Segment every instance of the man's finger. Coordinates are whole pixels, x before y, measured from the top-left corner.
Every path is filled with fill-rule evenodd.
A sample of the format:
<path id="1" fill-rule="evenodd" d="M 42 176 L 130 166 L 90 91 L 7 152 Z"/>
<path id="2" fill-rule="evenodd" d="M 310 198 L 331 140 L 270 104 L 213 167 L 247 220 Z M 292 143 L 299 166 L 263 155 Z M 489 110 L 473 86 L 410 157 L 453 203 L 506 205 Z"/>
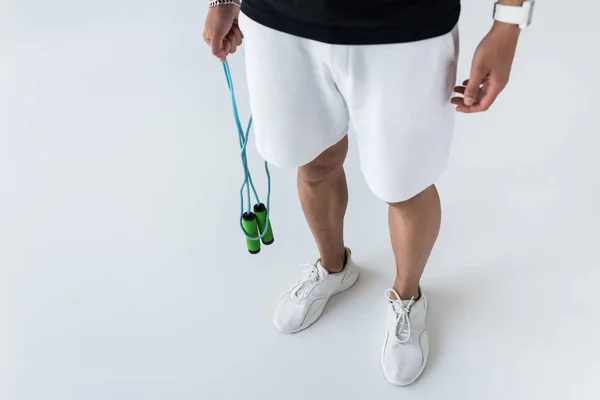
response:
<path id="1" fill-rule="evenodd" d="M 470 80 L 468 79 L 467 79 L 463 81 L 462 86 L 468 86 Z M 489 79 L 489 76 L 487 76 L 483 79 L 482 84 L 484 84 L 488 83 Z"/>
<path id="2" fill-rule="evenodd" d="M 239 37 L 232 31 L 230 31 L 226 37 L 232 43 L 232 47 L 230 50 L 230 52 L 232 52 L 231 50 L 235 50 L 233 49 L 238 47 L 237 46 L 241 45 L 241 37 Z"/>
<path id="3" fill-rule="evenodd" d="M 226 38 L 221 42 L 221 44 L 220 48 L 215 55 L 215 53 L 213 53 L 221 62 L 225 62 L 231 46 L 231 42 Z"/>
<path id="4" fill-rule="evenodd" d="M 225 44 L 225 39 L 228 32 L 219 30 L 213 30 L 210 33 L 211 48 L 214 55 L 220 58 L 222 56 L 226 56 L 227 53 L 225 48 L 226 42 Z"/>
<path id="5" fill-rule="evenodd" d="M 475 112 L 474 109 L 479 106 L 478 105 L 472 106 L 466 106 L 464 103 L 464 98 L 460 97 L 456 97 L 451 99 L 451 103 L 456 106 L 456 111 L 464 113 L 470 113 Z"/>
<path id="6" fill-rule="evenodd" d="M 235 36 L 235 42 L 237 46 L 240 46 L 242 43 L 243 39 L 243 35 L 241 31 L 237 26 L 233 26 L 230 32 L 230 35 L 232 32 Z"/>
<path id="7" fill-rule="evenodd" d="M 240 33 L 243 40 L 244 37 L 243 33 L 239 27 L 239 21 L 237 20 L 235 20 L 233 26 L 238 29 Z"/>
<path id="8" fill-rule="evenodd" d="M 211 50 L 213 55 L 219 57 L 224 53 L 224 46 L 223 38 L 219 38 L 213 37 L 211 39 Z"/>
<path id="9" fill-rule="evenodd" d="M 462 97 L 455 97 L 451 99 L 451 103 L 456 106 L 456 110 L 457 112 L 466 113 L 474 113 L 482 111 L 485 111 L 481 108 L 481 104 L 477 104 L 470 106 L 465 105 L 464 98 Z"/>
<path id="10" fill-rule="evenodd" d="M 234 54 L 236 52 L 237 48 L 236 44 L 234 42 L 230 42 L 232 43 L 228 51 L 229 54 Z"/>
<path id="11" fill-rule="evenodd" d="M 482 85 L 484 80 L 488 72 L 479 67 L 473 66 L 471 70 L 471 75 L 466 84 L 466 89 L 464 95 L 465 105 L 471 106 L 477 103 L 481 85 Z"/>
<path id="12" fill-rule="evenodd" d="M 478 104 L 471 106 L 467 106 L 463 104 L 456 104 L 456 111 L 463 113 L 469 114 L 472 113 L 476 113 L 482 111 L 480 105 Z"/>
<path id="13" fill-rule="evenodd" d="M 450 102 L 455 105 L 460 106 L 464 106 L 464 99 L 461 97 L 453 97 Z"/>
<path id="14" fill-rule="evenodd" d="M 455 93 L 463 95 L 463 97 L 456 96 L 451 99 L 451 103 L 461 107 L 457 111 L 465 112 L 469 112 L 472 108 L 478 106 L 479 103 L 476 103 L 470 106 L 465 106 L 464 95 L 466 90 L 466 86 L 456 86 L 453 90 Z M 484 86 L 478 89 L 477 99 L 483 98 L 484 91 L 486 87 Z"/>
<path id="15" fill-rule="evenodd" d="M 492 81 L 486 86 L 486 89 L 479 103 L 481 110 L 479 111 L 485 111 L 489 109 L 492 104 L 493 104 L 503 88 L 503 86 L 496 82 Z"/>

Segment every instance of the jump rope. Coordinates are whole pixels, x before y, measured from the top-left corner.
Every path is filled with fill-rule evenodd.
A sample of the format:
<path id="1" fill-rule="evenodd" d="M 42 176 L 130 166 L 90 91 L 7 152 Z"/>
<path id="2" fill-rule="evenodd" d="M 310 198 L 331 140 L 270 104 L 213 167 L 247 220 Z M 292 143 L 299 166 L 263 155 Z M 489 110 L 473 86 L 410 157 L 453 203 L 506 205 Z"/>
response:
<path id="1" fill-rule="evenodd" d="M 228 62 L 224 61 L 223 67 L 228 87 L 230 92 L 233 111 L 234 119 L 238 133 L 241 161 L 244 174 L 244 179 L 240 191 L 240 201 L 241 209 L 240 226 L 245 237 L 248 251 L 252 254 L 260 253 L 261 243 L 268 246 L 274 242 L 274 237 L 269 217 L 270 213 L 271 178 L 267 162 L 263 162 L 267 178 L 267 190 L 266 205 L 261 202 L 254 184 L 247 162 L 247 148 L 248 140 L 252 124 L 252 117 L 251 115 L 244 131 L 239 115 L 234 89 L 233 81 Z M 256 203 L 252 206 L 251 194 L 253 194 Z"/>

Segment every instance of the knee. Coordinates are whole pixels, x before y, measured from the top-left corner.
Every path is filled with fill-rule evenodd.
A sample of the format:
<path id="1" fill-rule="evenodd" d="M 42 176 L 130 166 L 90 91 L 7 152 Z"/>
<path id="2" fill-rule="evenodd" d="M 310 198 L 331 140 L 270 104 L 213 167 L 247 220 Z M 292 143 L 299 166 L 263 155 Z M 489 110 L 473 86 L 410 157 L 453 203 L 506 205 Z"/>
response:
<path id="1" fill-rule="evenodd" d="M 420 202 L 420 201 L 430 197 L 438 198 L 437 190 L 435 185 L 431 185 L 425 189 L 414 196 L 405 200 L 394 202 L 386 202 L 391 208 L 400 209 L 404 208 L 413 204 Z"/>
<path id="2" fill-rule="evenodd" d="M 343 141 L 328 149 L 322 153 L 314 160 L 298 169 L 298 178 L 310 183 L 317 183 L 326 179 L 333 174 L 342 170 L 344 161 L 347 153 L 347 143 L 345 138 Z"/>
<path id="3" fill-rule="evenodd" d="M 317 183 L 326 179 L 330 176 L 336 172 L 340 170 L 343 164 L 333 163 L 334 162 L 321 163 L 317 163 L 313 162 L 299 168 L 298 173 L 298 177 L 302 180 L 311 183 Z"/>

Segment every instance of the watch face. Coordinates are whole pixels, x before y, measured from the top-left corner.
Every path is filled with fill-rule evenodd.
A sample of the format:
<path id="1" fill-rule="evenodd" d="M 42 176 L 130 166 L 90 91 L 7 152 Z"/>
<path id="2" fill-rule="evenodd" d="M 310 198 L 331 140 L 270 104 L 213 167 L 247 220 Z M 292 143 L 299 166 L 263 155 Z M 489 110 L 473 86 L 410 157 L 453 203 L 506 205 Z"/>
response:
<path id="1" fill-rule="evenodd" d="M 529 25 L 532 23 L 533 13 L 534 13 L 535 1 L 528 1 L 529 5 L 528 8 L 527 25 Z"/>

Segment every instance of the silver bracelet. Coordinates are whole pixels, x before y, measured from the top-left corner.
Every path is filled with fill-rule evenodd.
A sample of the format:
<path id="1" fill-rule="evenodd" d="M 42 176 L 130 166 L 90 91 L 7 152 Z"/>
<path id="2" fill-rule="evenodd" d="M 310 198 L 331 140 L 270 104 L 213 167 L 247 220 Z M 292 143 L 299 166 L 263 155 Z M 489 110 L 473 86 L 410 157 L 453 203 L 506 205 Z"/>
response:
<path id="1" fill-rule="evenodd" d="M 242 0 L 211 0 L 208 5 L 210 9 L 221 5 L 233 4 L 241 8 Z"/>

